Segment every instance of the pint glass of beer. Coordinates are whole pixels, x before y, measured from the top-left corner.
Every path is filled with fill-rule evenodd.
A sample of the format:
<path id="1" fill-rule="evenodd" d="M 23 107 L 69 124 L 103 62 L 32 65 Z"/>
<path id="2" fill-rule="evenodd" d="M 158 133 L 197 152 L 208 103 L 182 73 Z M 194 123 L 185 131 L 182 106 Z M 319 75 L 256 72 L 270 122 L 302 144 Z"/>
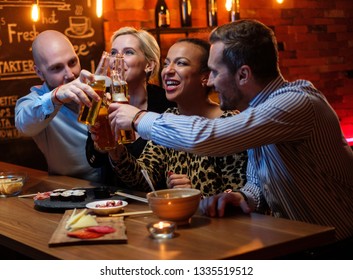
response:
<path id="1" fill-rule="evenodd" d="M 78 121 L 85 124 L 90 125 L 94 125 L 100 109 L 102 104 L 102 100 L 107 89 L 110 85 L 110 79 L 108 76 L 109 64 L 109 60 L 110 56 L 108 52 L 103 51 L 100 61 L 95 72 L 94 78 L 94 82 L 90 83 L 89 84 L 101 98 L 99 102 L 92 100 L 92 105 L 90 108 L 85 105 L 82 105 L 78 116 Z"/>
<path id="2" fill-rule="evenodd" d="M 97 122 L 99 126 L 97 136 L 98 134 L 98 140 L 96 140 L 96 144 L 100 150 L 108 151 L 113 149 L 116 147 L 117 143 L 111 129 L 110 124 L 108 117 L 108 110 L 107 105 L 103 105 L 99 111 L 96 121 Z"/>
<path id="3" fill-rule="evenodd" d="M 99 112 L 106 89 L 106 77 L 104 76 L 96 76 L 95 74 L 95 80 L 94 82 L 89 84 L 101 98 L 99 101 L 92 101 L 92 105 L 90 108 L 86 105 L 82 105 L 79 113 L 78 120 L 80 122 L 89 125 L 94 125 Z"/>

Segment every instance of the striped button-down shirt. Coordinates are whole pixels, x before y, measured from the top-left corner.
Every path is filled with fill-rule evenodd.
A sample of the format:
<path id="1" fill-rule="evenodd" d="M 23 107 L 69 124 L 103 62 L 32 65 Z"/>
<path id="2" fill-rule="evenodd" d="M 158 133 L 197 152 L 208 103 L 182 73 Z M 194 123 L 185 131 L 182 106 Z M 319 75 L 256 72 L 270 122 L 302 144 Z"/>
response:
<path id="1" fill-rule="evenodd" d="M 322 225 L 336 227 L 336 239 L 343 239 L 353 235 L 353 153 L 343 136 L 337 115 L 324 97 L 310 82 L 302 80 L 287 82 L 280 76 L 262 90 L 251 102 L 248 108 L 238 115 L 228 118 L 211 120 L 199 117 L 178 116 L 171 114 L 160 114 L 148 113 L 139 121 L 138 130 L 142 138 L 152 140 L 161 145 L 194 153 L 217 156 L 232 154 L 248 150 L 247 184 L 241 189 L 259 212 L 269 209 L 274 216 Z"/>

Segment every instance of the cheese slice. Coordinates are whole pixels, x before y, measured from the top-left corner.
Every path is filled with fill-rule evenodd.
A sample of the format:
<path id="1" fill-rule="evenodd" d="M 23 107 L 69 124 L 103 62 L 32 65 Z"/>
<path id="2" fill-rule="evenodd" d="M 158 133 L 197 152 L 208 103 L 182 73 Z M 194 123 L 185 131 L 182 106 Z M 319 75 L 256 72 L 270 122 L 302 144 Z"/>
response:
<path id="1" fill-rule="evenodd" d="M 76 207 L 67 221 L 66 223 L 66 227 L 64 228 L 69 229 L 70 227 L 70 226 L 80 220 L 85 214 L 87 210 L 88 209 L 84 209 L 80 212 L 76 214 L 77 210 Z"/>
<path id="2" fill-rule="evenodd" d="M 72 230 L 76 230 L 76 229 L 88 227 L 93 226 L 97 226 L 98 224 L 94 216 L 88 214 L 83 216 L 78 220 L 74 223 L 70 225 L 70 229 Z"/>

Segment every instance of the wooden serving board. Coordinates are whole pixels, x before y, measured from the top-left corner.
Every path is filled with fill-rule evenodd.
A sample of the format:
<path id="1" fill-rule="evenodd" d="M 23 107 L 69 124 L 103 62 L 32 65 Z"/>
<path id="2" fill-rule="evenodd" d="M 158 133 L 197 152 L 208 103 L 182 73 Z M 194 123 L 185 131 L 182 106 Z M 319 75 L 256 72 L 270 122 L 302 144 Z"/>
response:
<path id="1" fill-rule="evenodd" d="M 99 225 L 109 226 L 113 227 L 116 231 L 112 233 L 106 234 L 100 237 L 92 239 L 80 239 L 72 237 L 67 236 L 68 230 L 65 229 L 66 222 L 72 214 L 73 210 L 66 210 L 57 228 L 51 237 L 49 244 L 48 242 L 49 247 L 63 246 L 72 245 L 78 245 L 101 244 L 106 244 L 127 243 L 126 227 L 124 221 L 123 217 L 96 217 L 96 221 L 97 221 Z"/>

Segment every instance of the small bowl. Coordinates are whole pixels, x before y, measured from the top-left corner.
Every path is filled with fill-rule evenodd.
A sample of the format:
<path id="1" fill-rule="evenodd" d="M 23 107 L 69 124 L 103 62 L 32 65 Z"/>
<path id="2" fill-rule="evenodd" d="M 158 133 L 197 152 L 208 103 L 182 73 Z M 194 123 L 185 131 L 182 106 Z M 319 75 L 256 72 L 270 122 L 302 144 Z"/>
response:
<path id="1" fill-rule="evenodd" d="M 4 197 L 15 196 L 21 193 L 23 187 L 25 183 L 27 176 L 25 173 L 17 172 L 0 172 L 0 197 Z"/>
<path id="2" fill-rule="evenodd" d="M 153 213 L 161 220 L 171 221 L 176 223 L 178 225 L 185 225 L 189 224 L 190 218 L 194 215 L 198 208 L 201 197 L 201 192 L 197 189 L 176 188 L 174 189 L 169 189 L 159 190 L 155 192 L 157 196 L 152 192 L 147 194 L 147 199 L 150 207 Z"/>
<path id="3" fill-rule="evenodd" d="M 129 204 L 125 201 L 119 200 L 102 200 L 98 201 L 94 201 L 87 204 L 86 203 L 86 208 L 92 210 L 95 214 L 100 215 L 108 215 L 117 213 L 121 211 L 123 207 L 124 207 Z M 115 203 L 115 206 L 107 206 L 111 203 Z"/>

